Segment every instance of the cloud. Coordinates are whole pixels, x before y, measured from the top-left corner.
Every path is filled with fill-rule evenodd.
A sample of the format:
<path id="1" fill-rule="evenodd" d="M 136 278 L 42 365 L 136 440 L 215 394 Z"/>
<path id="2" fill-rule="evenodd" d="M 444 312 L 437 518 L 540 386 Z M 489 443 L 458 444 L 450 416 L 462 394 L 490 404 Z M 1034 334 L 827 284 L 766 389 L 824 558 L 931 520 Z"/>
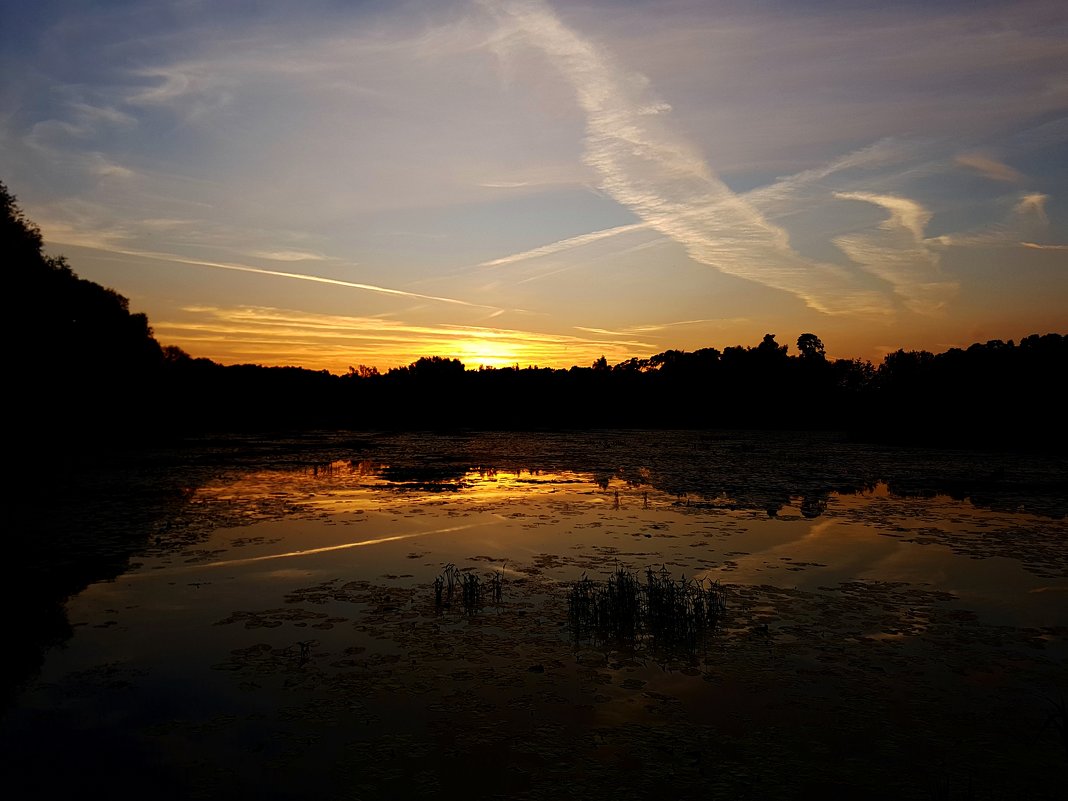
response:
<path id="1" fill-rule="evenodd" d="M 959 165 L 973 170 L 992 180 L 1013 183 L 1022 183 L 1026 177 L 1013 168 L 993 158 L 981 153 L 965 153 L 955 157 L 954 162 Z"/>
<path id="2" fill-rule="evenodd" d="M 644 78 L 626 74 L 597 46 L 565 26 L 546 4 L 539 2 L 487 3 L 514 39 L 539 48 L 571 84 L 586 118 L 585 162 L 600 175 L 602 191 L 637 215 L 648 226 L 680 243 L 694 260 L 730 274 L 794 294 L 814 309 L 828 313 L 876 313 L 890 310 L 884 298 L 864 287 L 850 272 L 838 266 L 806 260 L 790 248 L 787 232 L 770 223 L 751 203 L 731 192 L 696 151 L 667 124 L 665 113 L 648 114 L 650 108 L 666 110 L 656 99 L 649 100 Z M 506 54 L 509 38 L 505 38 L 499 49 Z"/>
<path id="3" fill-rule="evenodd" d="M 565 239 L 529 250 L 481 263 L 480 267 L 499 267 L 530 259 L 546 256 L 586 245 L 598 241 L 630 232 L 642 230 L 650 227 L 645 223 L 635 223 L 596 231 Z"/>
<path id="4" fill-rule="evenodd" d="M 1014 209 L 1014 213 L 1021 218 L 1030 218 L 1043 225 L 1048 224 L 1048 220 L 1045 210 L 1045 204 L 1049 196 L 1041 193 L 1028 193 L 1021 197 Z"/>
<path id="5" fill-rule="evenodd" d="M 169 261 L 187 264 L 275 277 L 285 278 L 327 284 L 394 296 L 451 304 L 492 309 L 495 308 L 458 299 L 417 293 L 369 284 L 298 273 L 269 270 L 248 266 L 166 256 L 161 256 Z M 133 255 L 151 255 L 142 253 Z"/>
<path id="6" fill-rule="evenodd" d="M 235 69 L 240 63 L 236 56 L 225 59 L 207 59 L 154 67 L 132 72 L 128 77 L 140 85 L 128 88 L 122 102 L 133 109 L 140 107 L 142 113 L 153 108 L 166 110 L 178 114 L 187 122 L 193 122 L 231 105 L 245 76 Z"/>
<path id="7" fill-rule="evenodd" d="M 1057 251 L 1068 251 L 1068 244 L 1042 244 L 1031 242 L 1021 242 L 1021 246 L 1031 249 Z"/>
<path id="8" fill-rule="evenodd" d="M 855 262 L 893 286 L 895 293 L 902 298 L 907 308 L 917 313 L 930 314 L 940 311 L 959 288 L 955 282 L 938 280 L 939 255 L 925 239 L 925 229 L 931 217 L 930 212 L 917 202 L 903 197 L 860 192 L 835 192 L 836 198 L 870 203 L 889 211 L 890 216 L 879 225 L 878 229 L 834 238 L 834 243 Z"/>
<path id="9" fill-rule="evenodd" d="M 177 255 L 145 251 L 123 250 L 111 247 L 107 250 L 125 255 L 161 260 L 176 263 L 245 273 L 312 282 L 355 289 L 375 293 L 405 298 L 422 300 L 468 307 L 496 310 L 496 307 L 449 297 L 424 294 L 376 285 L 307 274 L 264 269 L 252 266 L 182 257 Z"/>
<path id="10" fill-rule="evenodd" d="M 743 194 L 744 199 L 764 214 L 769 216 L 784 215 L 797 211 L 799 204 L 799 196 L 812 194 L 813 190 L 824 197 L 831 196 L 831 191 L 821 183 L 831 176 L 852 170 L 877 168 L 914 160 L 916 148 L 915 144 L 889 138 L 853 151 L 828 163 L 787 176 L 780 177 L 770 184 L 755 188 Z"/>
<path id="11" fill-rule="evenodd" d="M 699 325 L 704 325 L 712 323 L 720 325 L 727 323 L 743 323 L 749 321 L 745 318 L 733 318 L 729 319 L 700 319 L 677 321 L 653 324 L 643 324 L 627 326 L 618 330 L 581 326 L 574 326 L 574 328 L 591 333 L 615 336 L 632 336 L 636 334 L 653 334 L 669 328 Z"/>
<path id="12" fill-rule="evenodd" d="M 882 207 L 891 212 L 891 217 L 879 226 L 883 229 L 890 231 L 900 228 L 907 230 L 916 242 L 922 242 L 924 238 L 924 231 L 932 216 L 928 210 L 915 201 L 901 197 L 860 192 L 838 192 L 834 195 L 840 199 L 855 200 L 871 203 Z"/>
<path id="13" fill-rule="evenodd" d="M 321 254 L 302 251 L 288 250 L 279 250 L 275 251 L 253 251 L 247 254 L 253 257 L 276 261 L 292 262 L 303 261 L 325 261 L 326 257 Z"/>
<path id="14" fill-rule="evenodd" d="M 514 364 L 568 367 L 576 363 L 588 363 L 604 354 L 617 362 L 632 355 L 635 348 L 652 352 L 656 347 L 635 337 L 611 335 L 584 337 L 490 326 L 437 324 L 414 324 L 383 316 L 368 317 L 321 314 L 258 306 L 221 307 L 204 305 L 184 307 L 180 315 L 154 322 L 153 327 L 160 340 L 227 363 L 267 361 L 344 372 L 350 364 L 367 364 L 385 368 L 407 364 L 422 354 L 458 358 L 469 366 L 502 366 Z"/>
<path id="15" fill-rule="evenodd" d="M 43 157 L 50 168 L 59 167 L 69 175 L 86 177 L 98 180 L 135 178 L 137 173 L 94 145 L 103 145 L 109 133 L 117 127 L 125 127 L 133 124 L 128 116 L 110 109 L 95 108 L 83 103 L 70 103 L 66 105 L 70 118 L 43 120 L 33 124 L 29 131 L 21 137 L 21 144 L 38 157 Z"/>
<path id="16" fill-rule="evenodd" d="M 932 244 L 960 247 L 979 247 L 995 245 L 1014 245 L 1018 244 L 1031 247 L 1028 242 L 1020 241 L 1034 235 L 1049 224 L 1045 209 L 1045 204 L 1049 197 L 1045 194 L 1032 192 L 1019 197 L 1005 221 L 995 223 L 984 228 L 967 232 L 947 234 L 929 240 Z"/>

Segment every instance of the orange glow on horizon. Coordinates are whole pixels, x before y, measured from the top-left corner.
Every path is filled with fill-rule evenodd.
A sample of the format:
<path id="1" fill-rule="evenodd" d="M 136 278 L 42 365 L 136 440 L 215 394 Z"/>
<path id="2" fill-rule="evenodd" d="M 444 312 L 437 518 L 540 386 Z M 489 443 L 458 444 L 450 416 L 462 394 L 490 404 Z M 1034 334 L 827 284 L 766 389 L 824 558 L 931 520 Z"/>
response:
<path id="1" fill-rule="evenodd" d="M 232 308 L 196 307 L 182 310 L 189 319 L 159 322 L 153 326 L 161 343 L 178 347 L 195 357 L 205 357 L 223 364 L 261 364 L 269 366 L 295 366 L 344 375 L 350 366 L 366 365 L 385 372 L 392 368 L 407 366 L 422 357 L 437 356 L 461 361 L 468 369 L 536 366 L 566 369 L 576 365 L 588 366 L 603 355 L 612 363 L 657 352 L 656 344 L 633 339 L 623 340 L 601 336 L 570 335 L 471 325 L 413 325 L 389 319 L 339 316 L 253 307 Z"/>

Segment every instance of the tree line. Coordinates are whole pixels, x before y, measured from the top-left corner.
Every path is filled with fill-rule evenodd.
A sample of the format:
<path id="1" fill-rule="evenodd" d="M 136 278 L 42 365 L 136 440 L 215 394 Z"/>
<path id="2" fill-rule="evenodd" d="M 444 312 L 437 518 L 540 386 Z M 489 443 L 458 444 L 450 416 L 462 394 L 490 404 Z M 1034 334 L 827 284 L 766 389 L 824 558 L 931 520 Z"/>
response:
<path id="1" fill-rule="evenodd" d="M 1059 384 L 1068 360 L 1068 335 L 1036 333 L 1017 342 L 996 340 L 938 353 L 899 350 L 886 356 L 878 366 L 862 360 L 829 359 L 818 335 L 806 332 L 797 338 L 795 352 L 769 332 L 756 345 L 667 352 L 610 365 L 603 356 L 592 364 L 564 369 L 521 367 L 467 369 L 459 360 L 430 355 L 384 373 L 361 365 L 340 376 L 296 367 L 225 366 L 157 342 L 145 315 L 131 312 L 125 296 L 77 276 L 64 259 L 45 256 L 40 230 L 25 217 L 12 194 L 0 182 L 0 241 L 14 284 L 6 315 L 14 430 L 28 441 L 134 441 L 202 432 L 328 428 L 377 429 L 409 428 L 528 429 L 612 427 L 674 428 L 843 429 L 861 438 L 901 442 L 1055 448 L 1065 445 L 1065 406 Z"/>

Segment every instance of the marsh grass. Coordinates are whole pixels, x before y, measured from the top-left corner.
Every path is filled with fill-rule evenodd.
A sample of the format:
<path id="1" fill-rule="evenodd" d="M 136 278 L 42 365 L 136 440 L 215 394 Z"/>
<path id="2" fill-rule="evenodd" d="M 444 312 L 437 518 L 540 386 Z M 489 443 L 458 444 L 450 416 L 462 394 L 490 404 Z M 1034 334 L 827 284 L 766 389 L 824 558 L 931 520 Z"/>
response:
<path id="1" fill-rule="evenodd" d="M 450 562 L 444 567 L 443 571 L 433 582 L 435 606 L 439 611 L 451 607 L 454 595 L 458 595 L 464 614 L 473 614 L 484 608 L 488 601 L 498 605 L 503 601 L 503 574 L 497 570 L 485 581 L 473 572 L 462 571 Z"/>
<path id="2" fill-rule="evenodd" d="M 684 578 L 673 579 L 665 567 L 658 571 L 647 567 L 643 583 L 639 574 L 619 566 L 605 582 L 595 582 L 584 574 L 568 590 L 568 623 L 573 640 L 578 644 L 588 639 L 595 642 L 624 644 L 634 647 L 647 643 L 655 649 L 676 650 L 695 653 L 704 636 L 713 631 L 726 612 L 725 592 L 719 583 Z"/>

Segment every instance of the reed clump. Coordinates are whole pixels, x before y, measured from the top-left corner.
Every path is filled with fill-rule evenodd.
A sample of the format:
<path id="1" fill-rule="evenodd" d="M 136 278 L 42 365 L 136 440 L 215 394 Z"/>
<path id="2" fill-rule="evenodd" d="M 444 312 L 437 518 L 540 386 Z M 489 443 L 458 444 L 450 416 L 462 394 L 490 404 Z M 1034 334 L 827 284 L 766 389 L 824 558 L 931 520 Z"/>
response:
<path id="1" fill-rule="evenodd" d="M 488 602 L 500 605 L 503 597 L 503 576 L 500 571 L 496 571 L 484 580 L 473 572 L 462 571 L 450 562 L 444 567 L 443 571 L 433 582 L 435 605 L 439 610 L 450 607 L 457 596 L 465 614 L 473 614 L 485 607 Z"/>
<path id="2" fill-rule="evenodd" d="M 725 592 L 718 582 L 672 577 L 665 567 L 658 571 L 646 568 L 644 583 L 638 573 L 619 566 L 605 582 L 594 582 L 585 574 L 568 589 L 568 622 L 573 640 L 577 643 L 584 641 L 611 642 L 635 646 L 646 643 L 657 649 L 695 652 L 703 637 L 714 630 L 726 612 Z"/>

